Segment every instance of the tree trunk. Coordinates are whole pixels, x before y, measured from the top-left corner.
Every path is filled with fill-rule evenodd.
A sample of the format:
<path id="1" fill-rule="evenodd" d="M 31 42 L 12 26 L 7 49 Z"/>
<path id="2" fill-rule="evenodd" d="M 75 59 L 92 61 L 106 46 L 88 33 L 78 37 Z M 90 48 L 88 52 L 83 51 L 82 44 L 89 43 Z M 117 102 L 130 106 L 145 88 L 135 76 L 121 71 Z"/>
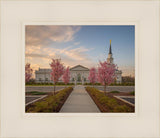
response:
<path id="1" fill-rule="evenodd" d="M 54 91 L 53 95 L 55 95 L 56 83 L 54 83 Z"/>
<path id="2" fill-rule="evenodd" d="M 104 86 L 104 92 L 106 96 L 106 83 Z"/>

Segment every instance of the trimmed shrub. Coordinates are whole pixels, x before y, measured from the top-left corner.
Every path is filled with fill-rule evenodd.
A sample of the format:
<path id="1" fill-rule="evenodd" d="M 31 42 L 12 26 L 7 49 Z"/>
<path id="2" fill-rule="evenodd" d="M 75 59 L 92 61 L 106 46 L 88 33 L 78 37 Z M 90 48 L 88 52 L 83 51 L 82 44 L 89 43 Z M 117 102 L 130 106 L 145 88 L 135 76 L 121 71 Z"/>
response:
<path id="1" fill-rule="evenodd" d="M 131 92 L 130 91 L 130 95 L 135 95 L 135 91 Z"/>
<path id="2" fill-rule="evenodd" d="M 131 109 L 129 108 L 125 105 L 118 105 L 120 106 L 116 106 L 114 109 L 114 112 L 131 112 Z"/>
<path id="3" fill-rule="evenodd" d="M 123 105 L 119 105 L 118 101 L 114 98 L 107 96 L 103 93 L 98 90 L 98 89 L 91 87 L 86 87 L 86 92 L 87 90 L 90 94 L 91 95 L 95 97 L 99 103 L 105 107 L 106 107 L 108 113 L 109 112 L 132 112 L 132 109 L 126 105 L 125 104 Z M 116 94 L 117 92 L 116 90 L 116 92 L 114 91 Z"/>
<path id="4" fill-rule="evenodd" d="M 65 96 L 73 90 L 73 88 L 72 87 L 68 87 L 60 91 L 55 95 L 52 95 L 48 96 L 41 101 L 38 101 L 34 103 L 33 104 L 30 108 L 27 109 L 27 112 L 56 112 L 57 108 L 63 101 Z"/>
<path id="5" fill-rule="evenodd" d="M 119 93 L 119 91 L 112 91 L 109 93 Z"/>
<path id="6" fill-rule="evenodd" d="M 27 94 L 34 95 L 45 95 L 47 93 L 43 92 L 33 91 L 31 92 L 27 92 Z"/>

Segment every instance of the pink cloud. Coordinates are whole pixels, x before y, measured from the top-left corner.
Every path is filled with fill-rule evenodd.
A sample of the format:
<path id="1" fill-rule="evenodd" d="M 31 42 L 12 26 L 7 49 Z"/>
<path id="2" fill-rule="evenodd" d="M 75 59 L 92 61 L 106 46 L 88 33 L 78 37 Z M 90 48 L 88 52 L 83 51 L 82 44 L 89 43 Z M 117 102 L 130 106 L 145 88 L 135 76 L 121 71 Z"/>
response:
<path id="1" fill-rule="evenodd" d="M 31 45 L 35 46 L 39 45 L 44 46 L 49 44 L 53 42 L 68 42 L 73 40 L 74 38 L 74 34 L 78 32 L 80 30 L 80 26 L 66 26 L 50 25 L 27 25 L 25 29 L 26 31 L 26 46 L 30 46 Z"/>

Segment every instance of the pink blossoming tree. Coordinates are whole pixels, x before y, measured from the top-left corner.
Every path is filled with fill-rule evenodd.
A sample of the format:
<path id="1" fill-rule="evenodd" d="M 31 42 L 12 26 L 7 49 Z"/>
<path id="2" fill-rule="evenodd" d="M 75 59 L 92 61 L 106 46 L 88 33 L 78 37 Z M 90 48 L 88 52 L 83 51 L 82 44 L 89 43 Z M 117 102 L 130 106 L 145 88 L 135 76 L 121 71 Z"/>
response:
<path id="1" fill-rule="evenodd" d="M 116 65 L 108 63 L 106 61 L 104 62 L 99 62 L 98 73 L 98 79 L 101 84 L 104 85 L 104 91 L 106 94 L 106 86 L 107 86 L 114 82 L 115 78 Z"/>
<path id="2" fill-rule="evenodd" d="M 67 67 L 64 72 L 63 76 L 63 80 L 65 84 L 65 85 L 69 83 L 70 79 L 70 72 L 69 67 Z"/>
<path id="3" fill-rule="evenodd" d="M 88 80 L 89 78 L 90 83 L 92 83 L 93 87 L 97 79 L 96 70 L 93 66 L 90 70 Z"/>
<path id="4" fill-rule="evenodd" d="M 53 94 L 55 95 L 55 90 L 56 84 L 59 80 L 59 78 L 63 75 L 64 71 L 64 67 L 62 63 L 61 64 L 61 59 L 52 59 L 52 63 L 51 61 L 50 66 L 52 71 L 51 72 L 51 80 L 53 81 L 54 85 L 54 90 Z"/>
<path id="5" fill-rule="evenodd" d="M 32 71 L 30 64 L 31 63 L 27 63 L 25 66 L 25 81 L 26 83 L 29 82 L 29 81 L 32 76 L 33 69 Z"/>

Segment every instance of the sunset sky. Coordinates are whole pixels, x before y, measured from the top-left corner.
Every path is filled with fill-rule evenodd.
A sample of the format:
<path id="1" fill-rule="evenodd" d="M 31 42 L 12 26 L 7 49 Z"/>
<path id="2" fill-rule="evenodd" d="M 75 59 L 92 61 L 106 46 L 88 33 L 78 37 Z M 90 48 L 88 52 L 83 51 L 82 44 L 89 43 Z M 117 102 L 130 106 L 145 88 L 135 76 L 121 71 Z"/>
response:
<path id="1" fill-rule="evenodd" d="M 97 67 L 99 61 L 103 61 L 107 59 L 109 48 L 110 40 L 112 40 L 112 50 L 114 61 L 114 63 L 118 65 L 119 69 L 123 71 L 122 76 L 130 75 L 134 77 L 135 67 L 135 27 L 133 26 L 97 26 L 93 25 L 87 26 L 79 26 L 45 25 L 27 25 L 25 29 L 26 33 L 25 32 L 26 42 L 26 52 L 25 50 L 26 58 L 26 63 L 30 63 L 33 70 L 37 70 L 39 68 L 50 68 L 49 63 L 51 62 L 51 58 L 61 58 L 61 59 L 65 66 L 69 66 L 71 67 L 75 66 L 79 64 L 89 68 L 95 66 L 93 67 Z"/>

